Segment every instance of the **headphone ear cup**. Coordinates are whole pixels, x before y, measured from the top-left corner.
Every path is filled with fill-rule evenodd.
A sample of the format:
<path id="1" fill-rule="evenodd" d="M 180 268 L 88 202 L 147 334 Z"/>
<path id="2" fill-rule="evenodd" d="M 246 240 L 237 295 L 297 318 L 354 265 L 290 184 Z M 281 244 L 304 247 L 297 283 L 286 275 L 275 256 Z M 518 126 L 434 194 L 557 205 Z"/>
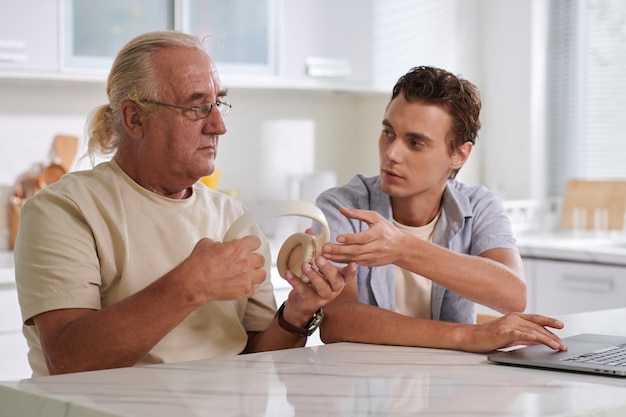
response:
<path id="1" fill-rule="evenodd" d="M 282 245 L 277 257 L 277 268 L 281 276 L 284 277 L 286 272 L 289 270 L 296 276 L 306 282 L 309 281 L 302 271 L 302 264 L 306 262 L 312 262 L 316 255 L 316 246 L 315 237 L 304 233 L 296 233 L 288 238 Z"/>

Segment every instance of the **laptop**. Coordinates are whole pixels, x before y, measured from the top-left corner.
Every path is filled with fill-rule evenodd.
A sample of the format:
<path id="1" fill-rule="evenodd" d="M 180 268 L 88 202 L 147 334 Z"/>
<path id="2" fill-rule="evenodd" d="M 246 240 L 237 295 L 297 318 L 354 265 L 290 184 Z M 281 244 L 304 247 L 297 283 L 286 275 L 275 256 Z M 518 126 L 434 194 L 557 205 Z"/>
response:
<path id="1" fill-rule="evenodd" d="M 581 334 L 561 339 L 568 345 L 568 351 L 555 351 L 544 345 L 533 345 L 512 350 L 506 349 L 497 350 L 488 354 L 488 360 L 499 364 L 514 365 L 528 367 L 599 374 L 626 377 L 626 337 L 592 334 Z"/>

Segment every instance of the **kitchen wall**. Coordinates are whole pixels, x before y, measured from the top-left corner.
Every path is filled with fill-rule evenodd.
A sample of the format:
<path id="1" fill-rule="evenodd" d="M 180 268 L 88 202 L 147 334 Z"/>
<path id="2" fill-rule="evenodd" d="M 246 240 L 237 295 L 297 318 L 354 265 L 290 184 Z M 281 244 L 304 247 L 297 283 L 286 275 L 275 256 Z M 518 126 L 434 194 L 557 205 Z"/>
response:
<path id="1" fill-rule="evenodd" d="M 478 144 L 468 164 L 461 170 L 459 178 L 470 183 L 482 183 L 498 191 L 504 198 L 515 199 L 533 197 L 537 190 L 536 179 L 540 172 L 535 166 L 538 159 L 536 142 L 542 131 L 537 125 L 536 107 L 531 106 L 536 69 L 541 63 L 539 45 L 532 40 L 539 35 L 536 14 L 542 10 L 542 0 L 459 0 L 458 36 L 456 58 L 452 70 L 475 82 L 483 92 L 483 125 Z M 252 202 L 260 198 L 256 186 L 261 162 L 258 158 L 262 144 L 260 133 L 264 121 L 283 119 L 309 119 L 314 121 L 315 147 L 314 169 L 318 171 L 334 170 L 340 183 L 345 182 L 355 173 L 373 174 L 377 173 L 378 157 L 376 144 L 382 116 L 393 82 L 378 87 L 382 93 L 346 93 L 327 91 L 250 88 L 231 88 L 229 95 L 233 110 L 226 120 L 230 131 L 221 139 L 216 167 L 221 171 L 220 188 L 237 191 L 244 202 Z M 85 119 L 89 110 L 106 101 L 104 83 L 63 81 L 41 82 L 0 78 L 0 198 L 5 201 L 18 175 L 36 163 L 48 161 L 53 137 L 58 133 L 75 134 L 82 139 Z M 0 204 L 0 250 L 5 249 L 8 243 L 8 215 L 4 204 Z M 78 169 L 89 167 L 89 161 L 83 158 L 78 165 Z M 430 62 L 415 62 L 416 66 Z"/>

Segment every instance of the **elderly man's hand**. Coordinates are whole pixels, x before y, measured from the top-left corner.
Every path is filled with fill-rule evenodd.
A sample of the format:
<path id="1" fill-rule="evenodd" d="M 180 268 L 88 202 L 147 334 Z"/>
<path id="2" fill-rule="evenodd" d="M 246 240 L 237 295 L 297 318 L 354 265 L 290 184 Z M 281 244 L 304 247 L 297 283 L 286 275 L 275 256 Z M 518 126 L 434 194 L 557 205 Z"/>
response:
<path id="1" fill-rule="evenodd" d="M 285 278 L 293 288 L 288 297 L 288 302 L 285 308 L 284 316 L 288 322 L 295 324 L 301 322 L 306 323 L 314 313 L 337 297 L 341 292 L 348 281 L 356 278 L 357 268 L 356 263 L 350 263 L 343 267 L 338 268 L 322 256 L 313 259 L 314 265 L 305 262 L 302 266 L 302 270 L 309 282 L 305 282 L 287 270 Z M 313 229 L 307 229 L 307 234 L 314 234 Z"/>

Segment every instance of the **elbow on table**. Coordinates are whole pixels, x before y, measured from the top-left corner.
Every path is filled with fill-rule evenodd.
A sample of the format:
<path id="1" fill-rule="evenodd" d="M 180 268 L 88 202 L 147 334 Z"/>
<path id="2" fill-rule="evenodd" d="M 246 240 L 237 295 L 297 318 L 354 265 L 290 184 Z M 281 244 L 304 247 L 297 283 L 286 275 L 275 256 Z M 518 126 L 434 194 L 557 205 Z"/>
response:
<path id="1" fill-rule="evenodd" d="M 45 355 L 45 361 L 46 365 L 49 375 L 57 375 L 85 371 L 91 369 L 84 369 L 77 367 L 75 363 L 71 363 L 71 361 L 67 361 L 60 358 L 51 357 L 50 355 Z"/>

